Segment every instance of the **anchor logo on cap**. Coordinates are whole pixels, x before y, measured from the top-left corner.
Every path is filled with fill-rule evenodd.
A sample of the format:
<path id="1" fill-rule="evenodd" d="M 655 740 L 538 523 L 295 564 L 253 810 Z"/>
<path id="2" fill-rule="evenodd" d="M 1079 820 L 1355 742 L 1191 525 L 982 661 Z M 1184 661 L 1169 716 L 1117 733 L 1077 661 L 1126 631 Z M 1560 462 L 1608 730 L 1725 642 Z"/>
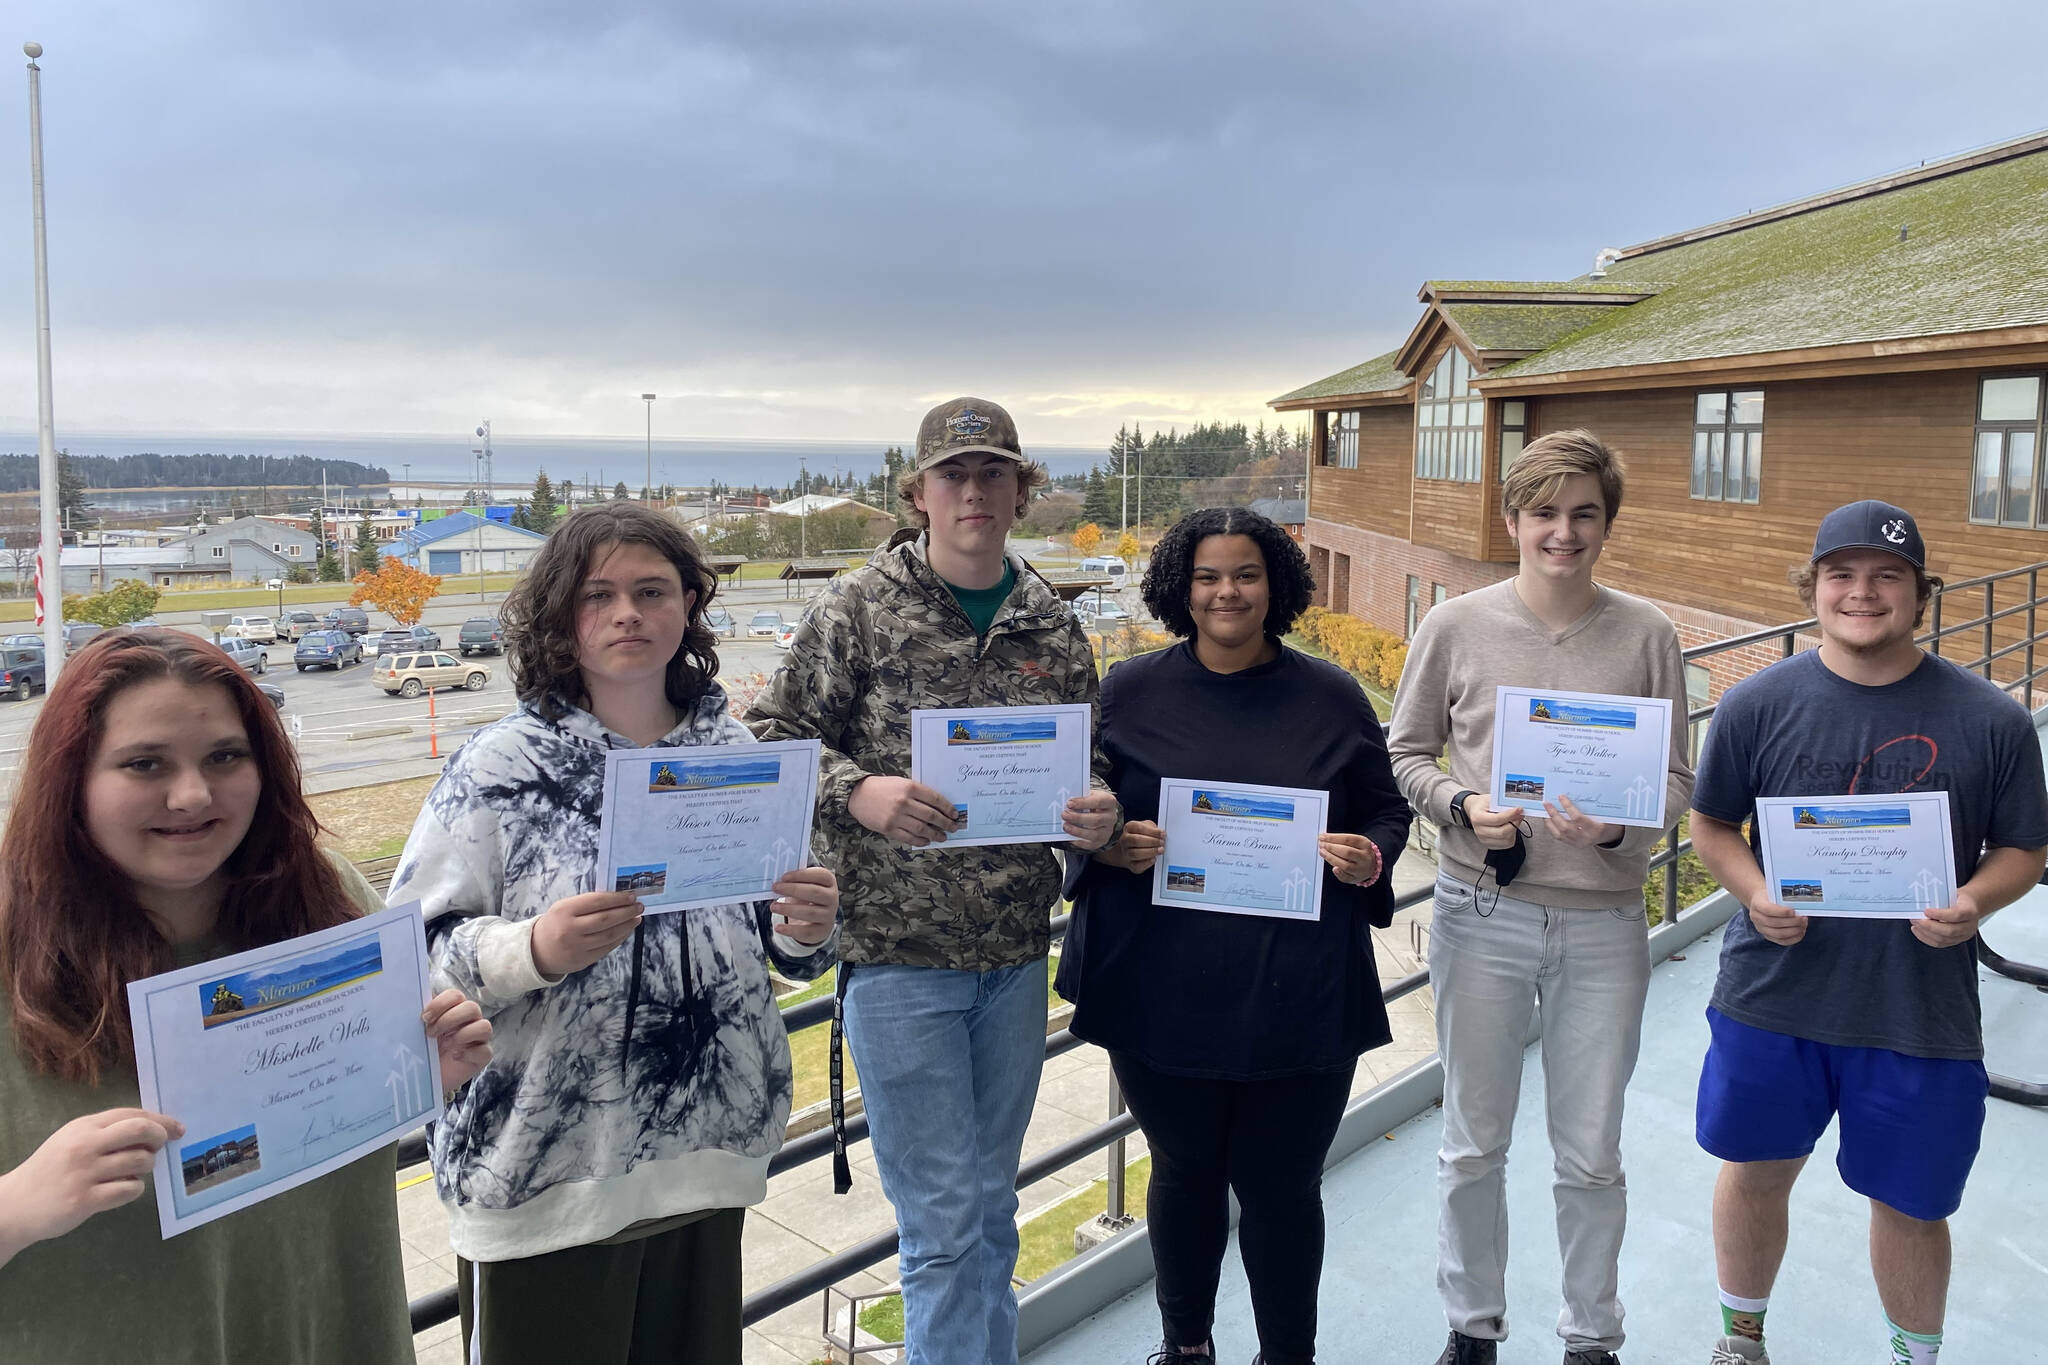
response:
<path id="1" fill-rule="evenodd" d="M 1890 544 L 1903 544 L 1906 540 L 1906 523 L 1901 519 L 1893 519 L 1883 524 L 1880 529 L 1880 533 Z"/>

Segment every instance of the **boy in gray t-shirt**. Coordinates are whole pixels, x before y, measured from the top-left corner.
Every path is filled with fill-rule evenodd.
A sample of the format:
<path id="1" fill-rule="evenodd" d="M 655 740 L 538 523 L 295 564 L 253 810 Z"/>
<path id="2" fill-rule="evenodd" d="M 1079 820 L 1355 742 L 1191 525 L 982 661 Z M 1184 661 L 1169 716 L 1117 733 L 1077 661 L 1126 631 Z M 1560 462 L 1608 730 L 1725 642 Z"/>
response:
<path id="1" fill-rule="evenodd" d="M 2039 743 L 2027 713 L 1992 683 L 1920 650 L 1912 639 L 1933 587 L 1912 517 L 1889 504 L 1863 501 L 1824 518 L 1799 591 L 1820 622 L 1822 646 L 1774 665 L 1728 690 L 1707 733 L 1694 800 L 1693 841 L 1708 869 L 1747 909 L 1727 926 L 1698 1101 L 1698 1141 L 1724 1163 L 1715 1198 L 1715 1236 L 1724 1332 L 1712 1358 L 1719 1365 L 1769 1360 L 1762 1343 L 1767 1297 L 1785 1248 L 1789 1190 L 1817 1137 L 1840 1114 L 1839 1168 L 1846 1184 L 1871 1199 L 1873 1259 L 1895 1360 L 1929 1365 L 1939 1348 L 1949 1265 L 1947 1225 L 1977 1152 L 1987 1090 L 1976 974 L 1975 925 L 2039 881 L 2048 839 L 2048 798 Z M 1754 846 L 1740 831 L 1759 798 L 1947 791 L 1958 885 L 1953 904 L 1909 921 L 1807 917 L 1771 901 Z"/>

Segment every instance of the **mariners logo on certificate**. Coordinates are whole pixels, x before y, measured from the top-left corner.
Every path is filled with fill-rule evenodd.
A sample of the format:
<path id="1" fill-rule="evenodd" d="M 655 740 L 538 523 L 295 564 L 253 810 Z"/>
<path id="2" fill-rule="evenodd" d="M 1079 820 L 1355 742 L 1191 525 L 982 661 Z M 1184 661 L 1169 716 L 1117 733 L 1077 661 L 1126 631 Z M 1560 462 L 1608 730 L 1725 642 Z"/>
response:
<path id="1" fill-rule="evenodd" d="M 157 1153 L 154 1179 L 162 1235 L 168 1238 L 298 1186 L 378 1149 L 442 1113 L 439 1056 L 419 1016 L 431 993 L 422 917 L 417 901 L 309 935 L 128 984 L 142 1105 L 182 1121 L 187 1135 Z"/>
<path id="2" fill-rule="evenodd" d="M 1664 828 L 1672 712 L 1671 700 L 1500 687 L 1496 689 L 1494 746 L 1489 804 L 1498 811 L 1520 806 L 1529 818 L 1548 819 L 1542 805 L 1568 796 L 1583 814 L 1606 823 Z"/>

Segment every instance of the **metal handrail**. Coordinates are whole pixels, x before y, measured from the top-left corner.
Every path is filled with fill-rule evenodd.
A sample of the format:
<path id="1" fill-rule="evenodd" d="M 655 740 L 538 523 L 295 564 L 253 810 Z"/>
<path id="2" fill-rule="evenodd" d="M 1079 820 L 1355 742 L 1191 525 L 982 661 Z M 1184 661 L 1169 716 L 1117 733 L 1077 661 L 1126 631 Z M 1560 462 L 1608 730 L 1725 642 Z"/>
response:
<path id="1" fill-rule="evenodd" d="M 866 1239 L 746 1297 L 741 1318 L 748 1327 L 888 1258 L 898 1250 L 898 1234 L 893 1229 Z M 1940 607 L 1945 594 L 1982 587 L 1988 595 L 1996 583 L 2027 576 L 2027 673 L 2005 686 L 2021 689 L 2031 711 L 2035 682 L 2048 668 L 2034 669 L 2032 648 L 2044 639 L 2034 628 L 2040 575 L 2048 566 L 2042 562 L 1940 588 L 1930 604 L 1931 628 L 1915 638 L 1938 653 L 1941 640 L 1961 631 L 1982 628 L 1988 636 L 1994 622 L 2019 614 L 2011 610 L 1942 628 Z M 1138 1129 L 1134 1116 L 1125 1112 L 1020 1166 L 1015 1186 L 1020 1190 L 1083 1158 L 1121 1143 Z M 1781 643 L 1785 658 L 1795 653 L 1797 636 L 1815 632 L 1818 619 L 1810 619 L 1682 649 L 1687 664 L 1758 644 Z M 1649 859 L 1647 871 L 1665 870 L 1660 921 L 1674 923 L 1687 913 L 1678 904 L 1678 864 L 1694 849 L 1691 839 L 1681 837 L 1681 815 L 1664 831 L 1663 847 Z M 769 1163 L 771 1176 L 828 1156 L 833 1150 L 830 1130 L 791 1139 Z M 457 1310 L 456 1290 L 451 1286 L 411 1301 L 411 1317 L 415 1333 L 453 1318 Z M 829 1021 L 833 1001 L 826 995 L 783 1011 L 784 1025 L 791 1033 Z M 1993 1075 L 1992 1094 L 2030 1104 L 2048 1104 L 2048 1086 Z M 1426 967 L 1382 988 L 1382 998 L 1389 1004 L 1429 984 Z M 1688 754 L 1697 761 L 1699 722 L 1712 718 L 1716 703 L 1688 710 Z M 425 1139 L 416 1134 L 400 1142 L 400 1167 L 426 1160 Z M 1046 1056 L 1056 1056 L 1081 1044 L 1068 1029 L 1047 1036 Z M 1395 898 L 1396 913 L 1433 897 L 1433 887 L 1425 884 Z M 848 1116 L 847 1141 L 865 1140 L 869 1131 L 866 1114 Z M 1965 665 L 1990 678 L 1992 662 L 2016 650 L 1993 653 L 1987 643 L 1984 657 Z M 2048 970 L 2008 964 L 2041 977 L 2019 976 L 2048 989 Z M 1985 948 L 1979 936 L 1980 955 L 1993 965 L 2010 962 Z M 1071 917 L 1059 916 L 1052 921 L 1055 939 L 1063 935 Z"/>

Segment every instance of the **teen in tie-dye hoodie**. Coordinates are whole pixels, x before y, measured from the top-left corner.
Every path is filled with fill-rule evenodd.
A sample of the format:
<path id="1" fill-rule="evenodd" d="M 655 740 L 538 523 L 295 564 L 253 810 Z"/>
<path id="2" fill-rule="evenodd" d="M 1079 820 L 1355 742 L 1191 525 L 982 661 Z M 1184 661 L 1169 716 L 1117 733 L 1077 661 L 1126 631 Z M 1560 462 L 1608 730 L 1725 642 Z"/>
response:
<path id="1" fill-rule="evenodd" d="M 532 1360 L 626 1361 L 629 1352 L 674 1351 L 691 1360 L 739 1360 L 739 1211 L 764 1197 L 767 1160 L 780 1145 L 792 1098 L 790 1056 L 767 972 L 813 977 L 829 964 L 838 886 L 825 868 L 800 868 L 776 885 L 782 899 L 646 917 L 628 894 L 594 889 L 605 754 L 613 748 L 751 743 L 751 735 L 729 714 L 703 614 L 716 582 L 681 528 L 635 503 L 579 510 L 545 545 L 503 609 L 520 708 L 475 735 L 449 762 L 412 831 L 391 895 L 422 900 L 436 975 L 471 992 L 493 1019 L 495 1061 L 455 1099 L 432 1141 L 437 1188 L 448 1211 L 471 1357 L 494 1364 Z"/>

